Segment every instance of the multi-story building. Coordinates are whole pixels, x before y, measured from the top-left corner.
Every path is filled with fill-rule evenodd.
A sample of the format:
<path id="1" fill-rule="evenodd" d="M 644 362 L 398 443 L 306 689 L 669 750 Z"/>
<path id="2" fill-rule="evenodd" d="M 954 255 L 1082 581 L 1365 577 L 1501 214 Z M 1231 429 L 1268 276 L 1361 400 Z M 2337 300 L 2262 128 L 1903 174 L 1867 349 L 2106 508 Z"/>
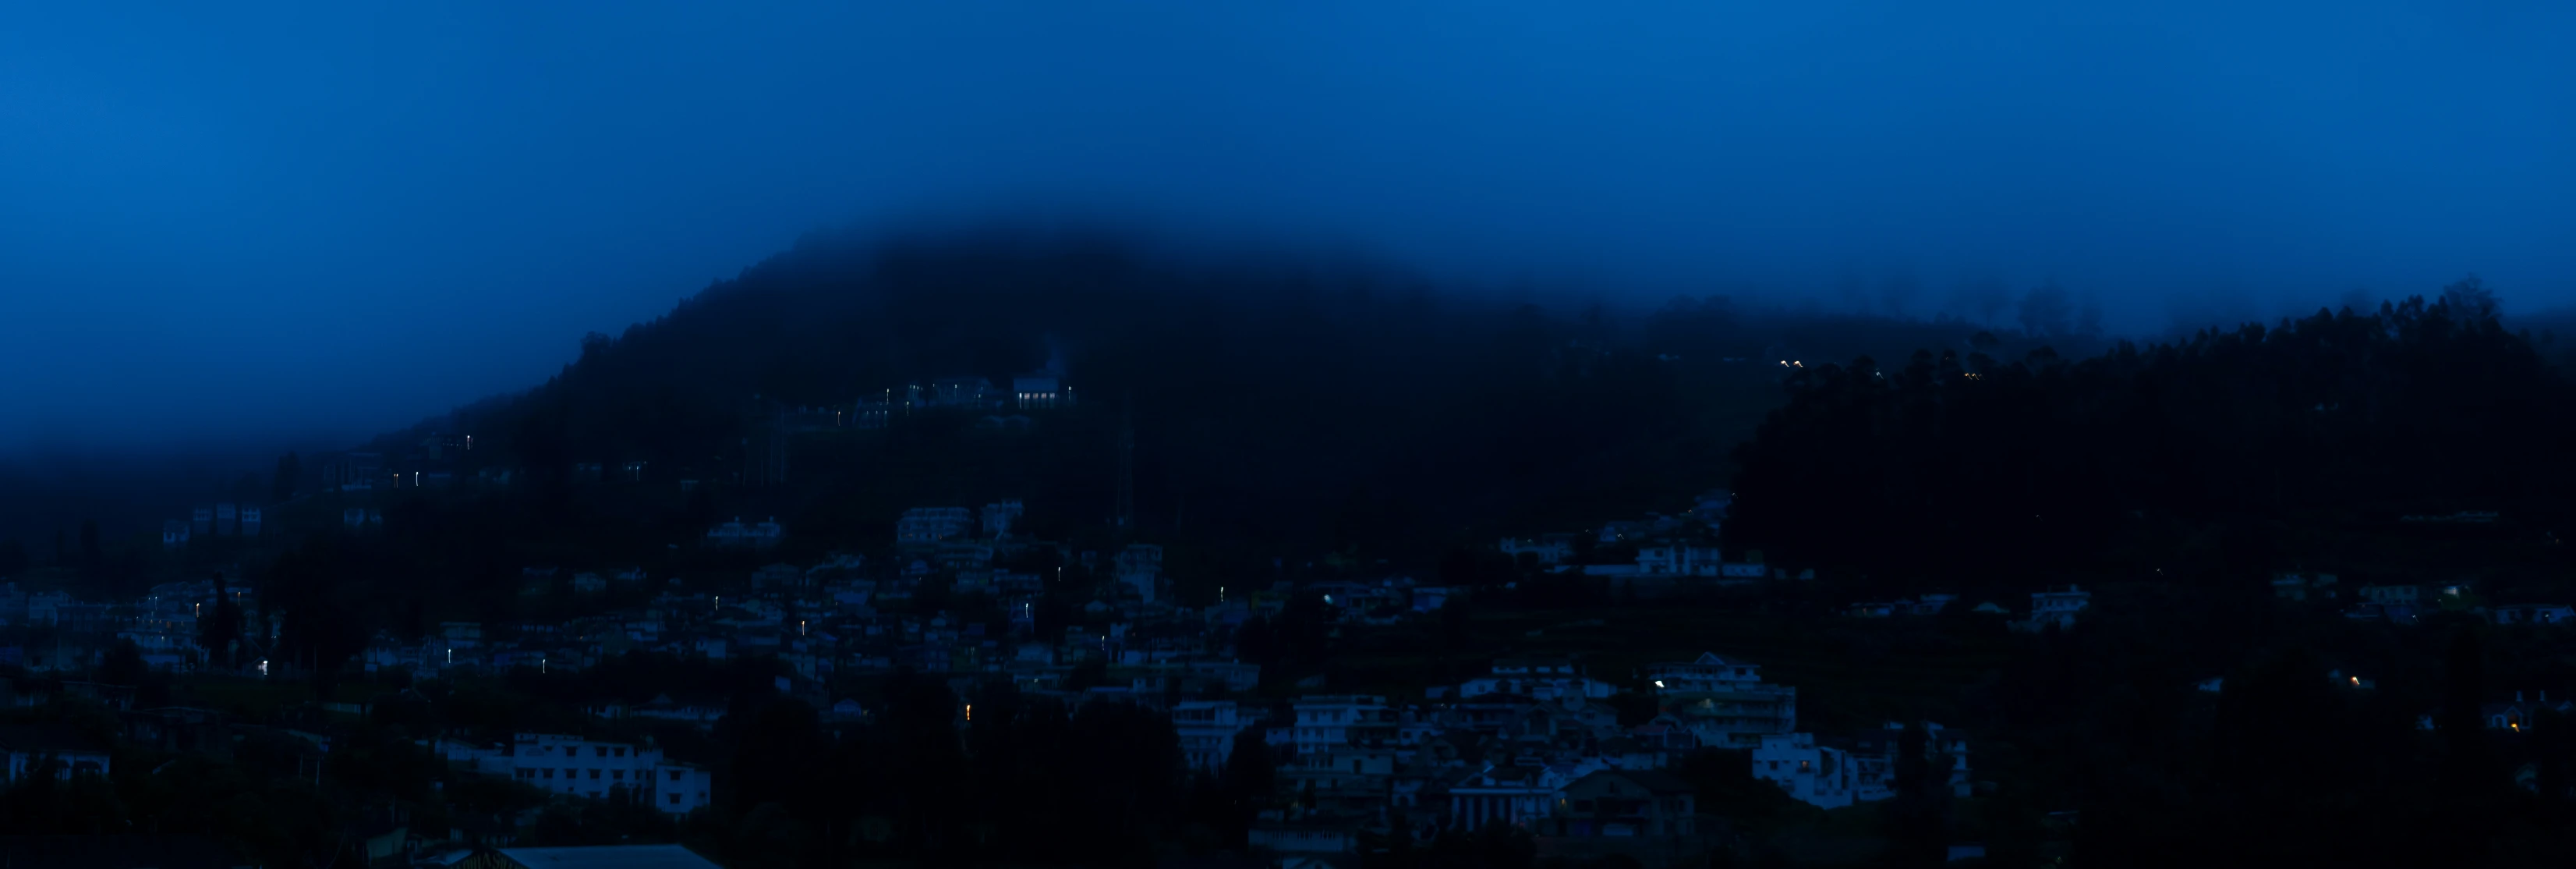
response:
<path id="1" fill-rule="evenodd" d="M 1300 698 L 1292 704 L 1296 720 L 1290 738 L 1300 754 L 1324 751 L 1347 745 L 1375 746 L 1395 744 L 1400 723 L 1396 710 L 1388 705 L 1385 697 L 1366 695 L 1326 695 Z"/>
<path id="2" fill-rule="evenodd" d="M 706 770 L 690 764 L 667 761 L 657 747 L 587 740 L 576 736 L 524 733 L 517 734 L 510 757 L 511 774 L 518 780 L 551 792 L 602 799 L 617 788 L 670 814 L 684 814 L 710 803 L 711 784 Z"/>
<path id="3" fill-rule="evenodd" d="M 1859 789 L 1859 771 L 1846 751 L 1818 745 L 1812 733 L 1788 733 L 1763 736 L 1752 753 L 1753 777 L 1774 782 L 1793 798 L 1823 808 L 1838 808 L 1852 805 Z"/>
<path id="4" fill-rule="evenodd" d="M 1854 739 L 1849 754 L 1857 767 L 1854 800 L 1863 802 L 1892 798 L 1895 794 L 1895 769 L 1900 752 L 1904 725 L 1898 722 L 1889 722 L 1882 728 L 1863 732 Z M 1945 789 L 1953 796 L 1964 798 L 1970 796 L 1972 787 L 1966 737 L 1957 731 L 1927 721 L 1925 753 L 1930 762 L 1949 768 Z"/>
<path id="5" fill-rule="evenodd" d="M 1458 695 L 1462 699 L 1494 694 L 1518 695 L 1540 700 L 1554 700 L 1569 697 L 1600 699 L 1616 694 L 1616 686 L 1580 675 L 1570 662 L 1559 660 L 1517 660 L 1505 659 L 1494 662 L 1489 675 L 1470 680 L 1459 686 Z"/>
<path id="6" fill-rule="evenodd" d="M 897 522 L 896 541 L 899 545 L 930 545 L 969 534 L 974 526 L 975 516 L 963 507 L 920 507 L 906 510 Z"/>
<path id="7" fill-rule="evenodd" d="M 1672 716 L 1704 746 L 1751 748 L 1767 736 L 1792 733 L 1796 728 L 1796 693 L 1793 687 L 1761 683 L 1758 665 L 1706 653 L 1693 661 L 1650 665 L 1647 674 L 1665 713 Z"/>
<path id="8" fill-rule="evenodd" d="M 1190 768 L 1196 770 L 1213 770 L 1222 768 L 1233 749 L 1235 738 L 1250 723 L 1243 720 L 1236 704 L 1231 701 L 1185 701 L 1174 706 L 1171 713 L 1185 759 Z"/>

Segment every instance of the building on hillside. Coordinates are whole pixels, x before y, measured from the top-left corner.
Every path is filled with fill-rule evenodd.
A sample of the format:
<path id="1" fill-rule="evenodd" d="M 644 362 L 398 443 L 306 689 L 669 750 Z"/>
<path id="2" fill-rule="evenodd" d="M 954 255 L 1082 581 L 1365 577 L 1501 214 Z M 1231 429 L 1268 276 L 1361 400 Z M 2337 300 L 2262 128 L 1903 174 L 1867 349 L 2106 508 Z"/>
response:
<path id="1" fill-rule="evenodd" d="M 2490 614 L 2493 623 L 2500 625 L 2524 624 L 2531 625 L 2550 625 L 2570 622 L 2576 619 L 2576 609 L 2565 605 L 2518 604 L 2495 607 Z"/>
<path id="2" fill-rule="evenodd" d="M 1856 767 L 1855 800 L 1864 802 L 1892 798 L 1894 794 L 1894 772 L 1901 750 L 1904 725 L 1899 722 L 1887 722 L 1883 727 L 1862 732 L 1852 740 L 1848 753 Z M 1944 790 L 1953 796 L 1963 798 L 1971 795 L 1972 787 L 1967 741 L 1960 732 L 1927 722 L 1925 752 L 1935 765 L 1950 768 Z"/>
<path id="3" fill-rule="evenodd" d="M 1319 695 L 1300 698 L 1292 703 L 1295 719 L 1291 740 L 1300 753 L 1319 752 L 1342 746 L 1377 746 L 1396 743 L 1400 717 L 1383 696 L 1361 695 Z"/>
<path id="4" fill-rule="evenodd" d="M 1855 800 L 1859 784 L 1858 771 L 1847 751 L 1818 745 L 1812 733 L 1789 733 L 1763 736 L 1752 752 L 1752 772 L 1754 777 L 1775 783 L 1791 798 L 1826 809 L 1851 806 Z"/>
<path id="5" fill-rule="evenodd" d="M 709 804 L 711 785 L 706 770 L 695 765 L 664 760 L 661 750 L 648 745 L 595 741 L 564 735 L 525 733 L 517 734 L 509 761 L 514 779 L 552 793 L 600 798 L 619 788 L 669 814 L 682 815 Z"/>
<path id="6" fill-rule="evenodd" d="M 1185 701 L 1174 705 L 1171 713 L 1186 763 L 1190 769 L 1210 771 L 1221 769 L 1232 752 L 1236 735 L 1252 723 L 1243 719 L 1237 705 L 1231 701 Z"/>
<path id="7" fill-rule="evenodd" d="M 214 508 L 215 517 L 214 532 L 215 536 L 234 536 L 238 534 L 238 525 L 239 519 L 237 507 L 234 503 L 217 503 Z"/>
<path id="8" fill-rule="evenodd" d="M 262 508 L 254 506 L 244 505 L 239 508 L 239 535 L 246 538 L 255 538 L 260 536 L 264 520 Z"/>
<path id="9" fill-rule="evenodd" d="M 1120 584 L 1134 590 L 1143 601 L 1149 604 L 1155 602 L 1160 584 L 1163 556 L 1162 546 L 1148 544 L 1132 544 L 1121 550 L 1114 559 L 1115 577 Z"/>
<path id="10" fill-rule="evenodd" d="M 1616 693 L 1616 686 L 1578 674 L 1571 663 L 1563 660 L 1526 660 L 1505 659 L 1494 662 L 1488 675 L 1469 680 L 1458 687 L 1457 696 L 1463 699 L 1495 694 L 1523 696 L 1538 700 L 1553 700 L 1571 697 L 1602 699 Z"/>
<path id="11" fill-rule="evenodd" d="M 2333 574 L 2305 572 L 2281 573 L 2270 582 L 2276 598 L 2284 600 L 2304 602 L 2309 600 L 2330 601 L 2338 597 L 2339 578 Z"/>
<path id="12" fill-rule="evenodd" d="M 964 507 L 918 507 L 906 510 L 898 520 L 896 528 L 896 543 L 902 546 L 927 546 L 968 535 L 974 526 L 975 517 Z"/>
<path id="13" fill-rule="evenodd" d="M 1007 536 L 1020 527 L 1026 511 L 1024 503 L 1017 499 L 1009 499 L 984 505 L 979 512 L 984 536 L 1000 539 Z"/>
<path id="14" fill-rule="evenodd" d="M 986 407 L 990 402 L 991 384 L 982 377 L 965 376 L 934 379 L 930 384 L 926 403 L 928 407 L 973 409 Z"/>
<path id="15" fill-rule="evenodd" d="M 2052 626 L 2062 629 L 2072 629 L 2078 613 L 2089 605 L 2090 593 L 2081 590 L 2079 586 L 2071 584 L 2061 591 L 2047 590 L 2032 593 L 2031 619 L 2010 623 L 2009 627 L 2017 631 L 2036 632 Z"/>
<path id="16" fill-rule="evenodd" d="M 1723 560 L 1717 547 L 1692 545 L 1681 543 L 1650 543 L 1639 548 L 1636 560 L 1640 574 L 1652 576 L 1705 577 L 1714 578 L 1723 576 Z"/>
<path id="17" fill-rule="evenodd" d="M 165 549 L 176 549 L 186 546 L 190 538 L 190 527 L 188 522 L 177 520 L 168 520 L 163 524 L 161 542 Z"/>
<path id="18" fill-rule="evenodd" d="M 1542 851 L 1569 858 L 1592 858 L 1618 852 L 1637 861 L 1638 865 L 1686 866 L 1706 864 L 1705 848 L 1699 841 L 1695 787 L 1660 770 L 1610 770 L 1593 771 L 1563 786 L 1556 811 L 1535 825 Z"/>
<path id="19" fill-rule="evenodd" d="M 467 851 L 453 864 L 440 863 L 435 865 L 455 865 L 468 869 L 719 869 L 719 865 L 677 844 L 653 845 L 611 845 L 533 848 L 503 847 L 486 851 Z"/>
<path id="20" fill-rule="evenodd" d="M 191 529 L 196 536 L 207 536 L 213 534 L 213 508 L 201 506 L 192 508 Z"/>
<path id="21" fill-rule="evenodd" d="M 111 747 L 61 721 L 0 726 L 0 774 L 5 774 L 0 782 L 13 783 L 44 773 L 50 761 L 53 776 L 65 780 L 81 775 L 109 776 L 112 771 Z"/>
<path id="22" fill-rule="evenodd" d="M 1546 766 L 1490 765 L 1451 784 L 1449 791 L 1451 824 L 1455 829 L 1474 830 L 1497 822 L 1525 828 L 1554 814 L 1559 790 L 1569 783 L 1562 774 Z"/>
<path id="23" fill-rule="evenodd" d="M 2365 585 L 2358 590 L 2362 601 L 2381 605 L 2400 604 L 2412 606 L 2421 604 L 2423 599 L 2423 587 L 2418 585 Z"/>
<path id="24" fill-rule="evenodd" d="M 1517 559 L 1525 553 L 1544 566 L 1569 562 L 1575 555 L 1574 543 L 1578 536 L 1570 533 L 1551 533 L 1532 538 L 1504 538 L 1497 547 L 1505 555 Z"/>
<path id="25" fill-rule="evenodd" d="M 730 521 L 710 528 L 705 539 L 706 545 L 717 548 L 733 548 L 766 549 L 776 546 L 783 537 L 783 527 L 772 517 L 764 522 L 745 524 L 739 516 Z"/>
<path id="26" fill-rule="evenodd" d="M 1748 748 L 1758 744 L 1763 737 L 1793 732 L 1796 728 L 1796 693 L 1793 687 L 1761 683 L 1758 665 L 1706 653 L 1691 662 L 1674 662 L 1650 665 L 1646 675 L 1659 698 L 1663 713 L 1671 715 L 1704 746 Z"/>
<path id="27" fill-rule="evenodd" d="M 1045 410 L 1072 406 L 1073 392 L 1064 382 L 1060 373 L 1053 371 L 1039 371 L 1015 375 L 1012 379 L 1012 396 L 1014 407 L 1023 410 Z"/>

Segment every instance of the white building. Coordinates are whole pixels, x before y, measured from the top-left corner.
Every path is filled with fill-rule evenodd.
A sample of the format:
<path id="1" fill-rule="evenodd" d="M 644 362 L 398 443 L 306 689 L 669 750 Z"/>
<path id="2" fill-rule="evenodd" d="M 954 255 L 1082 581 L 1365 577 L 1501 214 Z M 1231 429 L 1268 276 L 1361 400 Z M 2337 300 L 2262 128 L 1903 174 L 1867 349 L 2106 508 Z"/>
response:
<path id="1" fill-rule="evenodd" d="M 658 748 L 620 743 L 592 741 L 573 736 L 525 733 L 517 735 L 509 761 L 515 779 L 551 792 L 602 799 L 619 787 L 669 814 L 684 814 L 710 803 L 711 784 L 706 770 L 690 764 L 666 761 Z"/>
<path id="2" fill-rule="evenodd" d="M 1506 660 L 1495 661 L 1489 675 L 1470 680 L 1460 685 L 1457 696 L 1463 699 L 1493 694 L 1519 695 L 1539 700 L 1554 700 L 1569 697 L 1600 699 L 1616 694 L 1616 686 L 1577 674 L 1571 663 L 1559 660 Z"/>
<path id="3" fill-rule="evenodd" d="M 1497 822 L 1523 827 L 1549 816 L 1555 811 L 1558 793 L 1574 778 L 1544 766 L 1490 766 L 1450 786 L 1450 816 L 1454 829 L 1473 830 Z"/>
<path id="4" fill-rule="evenodd" d="M 1063 385 L 1060 375 L 1049 371 L 1039 371 L 1014 376 L 1012 380 L 1013 402 L 1018 409 L 1027 410 L 1052 409 L 1071 405 L 1071 391 Z"/>
<path id="5" fill-rule="evenodd" d="M 1017 498 L 984 505 L 980 514 L 984 535 L 998 539 L 1005 536 L 1020 525 L 1025 513 L 1024 503 Z"/>
<path id="6" fill-rule="evenodd" d="M 1751 748 L 1766 736 L 1788 734 L 1796 730 L 1796 693 L 1793 687 L 1762 683 L 1758 665 L 1706 653 L 1692 661 L 1650 665 L 1646 675 L 1661 700 L 1662 711 L 1678 720 L 1703 746 Z"/>
<path id="7" fill-rule="evenodd" d="M 773 517 L 767 522 L 746 525 L 739 516 L 730 521 L 714 526 L 708 532 L 705 539 L 706 546 L 721 548 L 746 547 L 755 548 L 765 548 L 776 545 L 783 531 Z"/>
<path id="8" fill-rule="evenodd" d="M 2556 624 L 2576 619 L 2576 609 L 2565 605 L 2521 604 L 2495 607 L 2490 614 L 2494 624 Z"/>
<path id="9" fill-rule="evenodd" d="M 1818 745 L 1811 733 L 1789 733 L 1763 736 L 1752 753 L 1752 772 L 1755 777 L 1778 784 L 1791 798 L 1823 808 L 1838 808 L 1853 805 L 1859 785 L 1858 771 L 1848 752 Z"/>
<path id="10" fill-rule="evenodd" d="M 1126 547 L 1116 555 L 1114 560 L 1115 574 L 1118 582 L 1136 590 L 1145 604 L 1154 602 L 1160 582 L 1163 553 L 1162 546 L 1146 544 L 1134 544 Z"/>
<path id="11" fill-rule="evenodd" d="M 1293 705 L 1296 720 L 1290 738 L 1300 754 L 1326 751 L 1340 746 L 1393 744 L 1396 740 L 1399 717 L 1383 696 L 1359 695 L 1328 695 L 1299 698 Z"/>
<path id="12" fill-rule="evenodd" d="M 1540 564 L 1551 565 L 1563 563 L 1571 559 L 1575 553 L 1573 545 L 1575 534 L 1547 534 L 1534 538 L 1503 538 L 1498 548 L 1504 555 L 1516 558 L 1523 553 L 1530 553 Z"/>
<path id="13" fill-rule="evenodd" d="M 1233 750 L 1235 737 L 1247 726 L 1236 704 L 1231 701 L 1186 701 L 1175 705 L 1171 713 L 1185 759 L 1190 769 L 1214 771 L 1222 768 Z"/>
<path id="14" fill-rule="evenodd" d="M 1636 559 L 1640 574 L 1652 576 L 1718 577 L 1723 575 L 1724 564 L 1717 547 L 1670 543 L 1659 543 L 1640 547 Z"/>
<path id="15" fill-rule="evenodd" d="M 898 520 L 895 541 L 900 545 L 927 545 L 967 535 L 974 526 L 975 517 L 964 507 L 922 507 L 906 510 Z"/>
<path id="16" fill-rule="evenodd" d="M 2032 594 L 2032 617 L 2027 621 L 2011 626 L 2018 630 L 2036 631 L 2052 625 L 2066 630 L 2074 625 L 2077 613 L 2089 605 L 2090 593 L 2082 591 L 2079 586 L 2069 585 L 2064 591 L 2038 591 Z"/>

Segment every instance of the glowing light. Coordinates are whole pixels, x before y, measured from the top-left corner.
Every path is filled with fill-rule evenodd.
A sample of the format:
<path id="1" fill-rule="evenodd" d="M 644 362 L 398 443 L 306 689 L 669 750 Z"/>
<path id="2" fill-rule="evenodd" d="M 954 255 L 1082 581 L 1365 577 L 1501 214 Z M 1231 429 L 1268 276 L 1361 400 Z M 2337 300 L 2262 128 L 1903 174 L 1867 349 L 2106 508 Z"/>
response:
<path id="1" fill-rule="evenodd" d="M 1660 688 L 1666 687 L 1663 680 L 1655 680 L 1654 683 L 1655 687 Z"/>

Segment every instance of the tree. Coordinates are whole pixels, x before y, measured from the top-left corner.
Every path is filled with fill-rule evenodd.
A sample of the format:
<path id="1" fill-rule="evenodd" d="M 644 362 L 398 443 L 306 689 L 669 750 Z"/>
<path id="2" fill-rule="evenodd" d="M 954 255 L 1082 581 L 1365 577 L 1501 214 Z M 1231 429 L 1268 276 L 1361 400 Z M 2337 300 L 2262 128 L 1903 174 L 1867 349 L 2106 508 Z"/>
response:
<path id="1" fill-rule="evenodd" d="M 300 459 L 295 452 L 291 451 L 278 459 L 272 479 L 272 488 L 271 497 L 272 503 L 281 503 L 291 500 L 297 491 L 300 483 Z"/>
<path id="2" fill-rule="evenodd" d="M 1238 732 L 1220 776 L 1220 787 L 1228 810 L 1219 832 L 1229 847 L 1242 847 L 1250 825 L 1260 811 L 1271 807 L 1276 801 L 1276 773 L 1273 758 L 1262 727 L 1254 726 Z"/>
<path id="3" fill-rule="evenodd" d="M 212 575 L 217 599 L 212 609 L 200 621 L 199 645 L 206 650 L 210 661 L 227 668 L 237 665 L 233 658 L 236 643 L 243 639 L 242 614 L 238 604 L 226 585 L 224 573 L 218 571 Z"/>
<path id="4" fill-rule="evenodd" d="M 1882 818 L 1888 832 L 1890 864 L 1899 867 L 1935 867 L 1946 861 L 1943 814 L 1947 770 L 1937 768 L 1928 746 L 1929 738 L 1925 725 L 1919 721 L 1907 722 L 1898 739 L 1898 754 L 1893 772 L 1895 797 L 1882 809 Z"/>
<path id="5" fill-rule="evenodd" d="M 95 580 L 101 577 L 105 564 L 105 555 L 98 525 L 95 520 L 83 520 L 80 531 L 81 563 L 80 568 L 85 577 Z"/>
<path id="6" fill-rule="evenodd" d="M 108 656 L 99 666 L 96 676 L 98 681 L 108 684 L 132 687 L 141 685 L 150 674 L 150 669 L 135 641 L 129 638 L 120 639 Z"/>

